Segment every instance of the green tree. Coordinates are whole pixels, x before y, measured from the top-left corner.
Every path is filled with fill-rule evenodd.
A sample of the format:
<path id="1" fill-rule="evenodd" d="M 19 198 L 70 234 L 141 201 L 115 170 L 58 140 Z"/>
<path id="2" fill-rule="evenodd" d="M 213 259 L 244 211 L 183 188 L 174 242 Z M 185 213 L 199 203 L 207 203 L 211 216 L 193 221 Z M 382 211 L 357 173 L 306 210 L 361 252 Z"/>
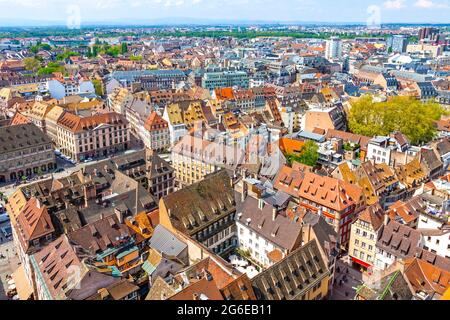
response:
<path id="1" fill-rule="evenodd" d="M 104 92 L 103 89 L 103 85 L 101 81 L 97 79 L 93 79 L 92 82 L 94 86 L 96 94 L 99 96 L 103 96 Z"/>
<path id="2" fill-rule="evenodd" d="M 64 66 L 54 62 L 49 62 L 46 67 L 39 69 L 39 70 L 37 74 L 40 75 L 47 75 L 57 72 L 65 73 L 65 69 Z"/>
<path id="3" fill-rule="evenodd" d="M 127 43 L 126 44 L 125 42 L 121 44 L 121 53 L 122 55 L 128 52 L 128 48 Z"/>
<path id="4" fill-rule="evenodd" d="M 79 56 L 79 53 L 72 51 L 67 51 L 61 54 L 58 54 L 56 58 L 58 61 L 62 61 L 67 59 L 73 56 Z"/>
<path id="5" fill-rule="evenodd" d="M 25 58 L 24 61 L 24 63 L 26 70 L 31 71 L 34 73 L 38 71 L 41 66 L 41 65 L 40 61 L 35 58 Z"/>
<path id="6" fill-rule="evenodd" d="M 140 61 L 142 60 L 142 56 L 138 55 L 139 56 L 131 56 L 130 59 L 132 61 Z"/>
<path id="7" fill-rule="evenodd" d="M 317 144 L 314 141 L 308 140 L 302 148 L 300 155 L 289 154 L 287 155 L 286 156 L 288 163 L 292 165 L 293 162 L 298 162 L 312 167 L 316 165 L 319 158 L 318 148 L 319 148 Z"/>
<path id="8" fill-rule="evenodd" d="M 401 96 L 391 98 L 385 102 L 374 102 L 371 96 L 367 95 L 357 100 L 353 101 L 349 116 L 349 127 L 352 132 L 370 137 L 378 135 L 388 135 L 394 131 L 399 131 L 406 135 L 412 144 L 418 144 L 425 143 L 433 139 L 436 134 L 435 121 L 440 119 L 446 112 L 443 107 L 433 101 L 423 102 L 414 98 Z"/>

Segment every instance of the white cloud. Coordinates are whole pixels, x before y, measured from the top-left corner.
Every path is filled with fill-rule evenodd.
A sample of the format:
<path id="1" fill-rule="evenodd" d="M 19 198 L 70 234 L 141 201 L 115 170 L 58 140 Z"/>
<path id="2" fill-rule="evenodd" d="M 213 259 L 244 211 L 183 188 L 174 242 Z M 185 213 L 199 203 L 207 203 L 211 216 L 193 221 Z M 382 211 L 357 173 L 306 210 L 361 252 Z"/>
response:
<path id="1" fill-rule="evenodd" d="M 406 0 L 388 0 L 383 3 L 383 7 L 386 9 L 395 9 L 393 10 L 400 9 L 406 7 L 405 2 L 406 4 Z"/>
<path id="2" fill-rule="evenodd" d="M 430 8 L 449 8 L 449 5 L 444 3 L 436 3 L 431 0 L 419 0 L 413 5 L 416 7 L 429 9 Z"/>

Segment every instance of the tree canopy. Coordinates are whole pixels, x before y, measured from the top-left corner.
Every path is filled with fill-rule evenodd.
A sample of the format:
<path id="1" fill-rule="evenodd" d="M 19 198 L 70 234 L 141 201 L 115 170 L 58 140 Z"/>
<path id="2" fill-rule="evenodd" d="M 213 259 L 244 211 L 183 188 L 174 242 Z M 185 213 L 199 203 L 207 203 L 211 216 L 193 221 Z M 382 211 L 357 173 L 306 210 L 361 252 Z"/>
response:
<path id="1" fill-rule="evenodd" d="M 22 61 L 24 61 L 25 69 L 34 73 L 38 71 L 41 66 L 41 62 L 35 58 L 29 57 L 30 58 L 26 58 Z"/>
<path id="2" fill-rule="evenodd" d="M 51 50 L 51 46 L 49 44 L 45 44 L 39 43 L 35 45 L 30 47 L 30 51 L 36 54 L 37 53 L 41 50 L 45 50 L 47 51 Z"/>
<path id="3" fill-rule="evenodd" d="M 43 68 L 40 68 L 37 73 L 39 75 L 47 75 L 57 72 L 65 73 L 65 70 L 64 66 L 54 62 L 49 62 L 47 66 Z"/>
<path id="4" fill-rule="evenodd" d="M 94 86 L 96 94 L 99 96 L 103 96 L 104 92 L 103 89 L 103 85 L 101 81 L 97 79 L 93 79 L 92 82 Z"/>
<path id="5" fill-rule="evenodd" d="M 417 145 L 428 142 L 434 138 L 436 134 L 435 121 L 440 119 L 446 112 L 443 107 L 434 102 L 423 102 L 412 97 L 399 96 L 390 98 L 387 102 L 374 102 L 371 96 L 367 95 L 353 101 L 349 116 L 349 128 L 354 133 L 371 137 L 378 135 L 388 135 L 395 131 L 399 131 L 406 135 L 412 144 Z"/>
<path id="6" fill-rule="evenodd" d="M 290 154 L 286 155 L 287 160 L 290 165 L 294 162 L 298 162 L 309 166 L 315 166 L 319 158 L 318 148 L 319 148 L 317 144 L 313 141 L 309 140 L 308 141 L 307 140 L 302 148 L 300 155 L 296 155 Z"/>
<path id="7" fill-rule="evenodd" d="M 80 54 L 76 52 L 72 51 L 67 51 L 63 53 L 57 55 L 56 59 L 59 61 L 65 60 L 73 56 L 79 56 Z"/>

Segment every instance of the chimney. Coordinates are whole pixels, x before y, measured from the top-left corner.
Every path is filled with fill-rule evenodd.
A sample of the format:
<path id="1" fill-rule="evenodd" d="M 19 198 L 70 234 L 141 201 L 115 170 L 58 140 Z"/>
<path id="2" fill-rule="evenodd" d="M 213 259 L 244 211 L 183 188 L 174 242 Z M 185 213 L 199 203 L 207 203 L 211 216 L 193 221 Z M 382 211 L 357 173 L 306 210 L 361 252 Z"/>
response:
<path id="1" fill-rule="evenodd" d="M 36 206 L 39 210 L 41 208 L 41 204 L 40 200 L 36 198 Z"/>
<path id="2" fill-rule="evenodd" d="M 272 217 L 273 221 L 275 221 L 277 216 L 277 209 L 274 205 L 273 207 L 272 212 Z"/>
<path id="3" fill-rule="evenodd" d="M 264 201 L 261 199 L 259 199 L 258 202 L 258 208 L 261 210 L 263 210 L 264 206 Z"/>
<path id="4" fill-rule="evenodd" d="M 383 223 L 386 227 L 387 225 L 388 224 L 390 219 L 389 220 L 389 216 L 387 213 L 384 215 L 384 219 Z"/>
<path id="5" fill-rule="evenodd" d="M 247 196 L 248 191 L 247 190 L 248 187 L 246 182 L 244 181 L 241 182 L 243 183 L 241 197 L 241 202 L 244 202 Z"/>
<path id="6" fill-rule="evenodd" d="M 167 210 L 169 218 L 172 217 L 171 210 L 170 208 Z"/>
<path id="7" fill-rule="evenodd" d="M 105 300 L 109 295 L 109 293 L 106 288 L 102 288 L 98 290 L 98 294 L 100 295 L 101 300 Z"/>
<path id="8" fill-rule="evenodd" d="M 193 300 L 197 301 L 198 299 L 199 301 L 199 295 L 196 293 L 194 293 L 193 296 Z"/>
<path id="9" fill-rule="evenodd" d="M 117 208 L 115 208 L 115 213 L 119 223 L 122 224 L 123 222 L 123 213 Z"/>

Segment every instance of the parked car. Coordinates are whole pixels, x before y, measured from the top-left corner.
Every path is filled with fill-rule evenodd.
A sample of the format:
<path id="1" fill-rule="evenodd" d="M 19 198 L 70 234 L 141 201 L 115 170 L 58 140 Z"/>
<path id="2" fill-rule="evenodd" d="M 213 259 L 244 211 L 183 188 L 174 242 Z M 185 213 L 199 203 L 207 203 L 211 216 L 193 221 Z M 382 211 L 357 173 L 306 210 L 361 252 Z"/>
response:
<path id="1" fill-rule="evenodd" d="M 1 230 L 5 237 L 8 238 L 12 235 L 12 230 L 11 226 L 9 226 L 1 228 Z"/>
<path id="2" fill-rule="evenodd" d="M 10 220 L 9 217 L 10 216 L 6 213 L 2 213 L 1 215 L 0 213 L 0 223 L 6 222 Z"/>

